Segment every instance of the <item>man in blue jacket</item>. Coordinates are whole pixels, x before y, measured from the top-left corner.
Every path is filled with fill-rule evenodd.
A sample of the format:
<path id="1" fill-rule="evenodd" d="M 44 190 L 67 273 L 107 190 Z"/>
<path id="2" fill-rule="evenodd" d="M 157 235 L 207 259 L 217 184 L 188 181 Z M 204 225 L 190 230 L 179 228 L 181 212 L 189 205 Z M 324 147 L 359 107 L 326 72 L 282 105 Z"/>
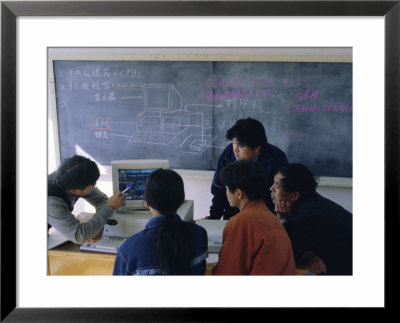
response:
<path id="1" fill-rule="evenodd" d="M 253 160 L 262 165 L 267 175 L 269 185 L 272 185 L 274 176 L 280 168 L 288 163 L 286 155 L 282 150 L 268 143 L 264 127 L 260 121 L 250 118 L 238 120 L 226 133 L 226 138 L 233 141 L 224 150 L 220 156 L 214 176 L 211 188 L 211 192 L 213 195 L 212 204 L 210 208 L 210 215 L 207 219 L 221 219 L 221 217 L 226 220 L 238 213 L 239 209 L 230 207 L 229 203 L 226 196 L 226 188 L 221 183 L 219 177 L 219 173 L 225 165 L 237 160 Z M 274 205 L 269 194 L 265 198 L 265 203 L 270 210 L 274 212 Z"/>

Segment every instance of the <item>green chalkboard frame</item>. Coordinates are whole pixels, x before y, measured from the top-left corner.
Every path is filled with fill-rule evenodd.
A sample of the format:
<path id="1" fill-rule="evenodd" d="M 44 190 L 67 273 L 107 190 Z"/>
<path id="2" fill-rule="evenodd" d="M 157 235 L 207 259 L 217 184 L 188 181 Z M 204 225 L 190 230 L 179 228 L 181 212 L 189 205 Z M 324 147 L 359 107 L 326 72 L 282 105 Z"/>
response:
<path id="1" fill-rule="evenodd" d="M 385 273 L 385 308 L 367 312 L 369 316 L 382 318 L 396 307 L 393 294 L 390 289 L 398 285 L 398 274 L 394 275 L 392 264 L 393 255 L 398 254 L 397 245 L 390 243 L 390 236 L 399 233 L 399 148 L 399 134 L 398 125 L 400 106 L 400 60 L 400 1 L 384 1 L 146 1 L 105 1 L 97 4 L 90 1 L 2 1 L 1 6 L 1 150 L 1 314 L 1 321 L 10 322 L 85 322 L 90 320 L 99 322 L 152 321 L 209 321 L 234 320 L 238 310 L 241 314 L 266 315 L 272 313 L 261 310 L 254 310 L 232 309 L 227 313 L 226 309 L 140 309 L 82 308 L 78 309 L 58 308 L 17 308 L 16 249 L 16 177 L 17 173 L 16 138 L 16 82 L 16 38 L 17 34 L 16 21 L 19 16 L 98 16 L 105 15 L 120 16 L 129 15 L 150 16 L 154 15 L 219 16 L 241 15 L 258 16 L 263 15 L 296 16 L 385 16 L 385 22 L 385 171 L 385 188 L 385 209 L 386 244 Z M 329 311 L 330 317 L 335 318 L 335 314 Z"/>

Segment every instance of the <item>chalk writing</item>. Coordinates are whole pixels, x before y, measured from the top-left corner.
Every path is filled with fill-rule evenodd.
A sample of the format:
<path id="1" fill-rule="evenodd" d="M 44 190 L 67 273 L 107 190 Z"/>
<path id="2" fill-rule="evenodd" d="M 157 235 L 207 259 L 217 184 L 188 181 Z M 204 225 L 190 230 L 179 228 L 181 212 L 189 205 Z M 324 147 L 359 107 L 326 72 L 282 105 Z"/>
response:
<path id="1" fill-rule="evenodd" d="M 110 118 L 108 117 L 97 117 L 92 120 L 92 129 L 101 130 L 111 130 L 111 125 Z"/>
<path id="2" fill-rule="evenodd" d="M 245 85 L 245 81 L 243 77 L 241 76 L 236 76 L 238 77 L 233 77 L 225 79 L 223 78 L 213 77 L 209 78 L 206 82 L 206 86 L 210 87 L 211 88 L 215 88 L 222 87 L 220 88 L 233 87 L 244 87 Z"/>
<path id="3" fill-rule="evenodd" d="M 315 90 L 313 91 L 308 89 L 303 92 L 297 92 L 297 101 L 314 100 L 318 100 L 319 90 Z"/>
<path id="4" fill-rule="evenodd" d="M 96 102 L 107 101 L 116 101 L 115 92 L 108 92 L 106 93 L 98 93 L 94 94 L 94 99 Z"/>
<path id="5" fill-rule="evenodd" d="M 278 94 L 278 90 L 276 89 L 261 89 L 263 90 L 258 90 L 253 94 L 252 92 L 252 96 L 256 97 L 257 98 L 268 97 L 277 96 Z"/>
<path id="6" fill-rule="evenodd" d="M 247 98 L 249 97 L 248 90 L 246 89 L 236 89 L 231 91 L 229 90 L 224 91 L 226 92 L 221 93 L 210 91 L 206 94 L 206 97 L 207 101 L 222 100 L 228 99 L 231 98 Z M 202 97 L 200 94 L 200 98 Z"/>
<path id="7" fill-rule="evenodd" d="M 303 105 L 297 104 L 294 108 L 288 107 L 285 110 L 285 114 L 294 113 L 313 113 L 317 112 L 340 113 L 351 113 L 352 111 L 352 106 L 350 105 L 342 105 L 330 104 L 326 106 L 321 107 L 319 106 L 315 103 L 316 104 L 308 105 Z"/>
<path id="8" fill-rule="evenodd" d="M 268 87 L 274 87 L 276 86 L 276 82 L 274 78 L 270 76 L 266 76 L 264 77 L 257 77 L 253 79 L 252 84 L 253 87 L 263 87 L 261 88 Z"/>
<path id="9" fill-rule="evenodd" d="M 288 78 L 283 78 L 282 82 L 284 87 L 287 88 L 297 88 L 302 86 L 304 87 L 308 87 L 308 83 L 310 78 L 308 77 L 297 78 L 293 77 L 286 77 Z"/>
<path id="10" fill-rule="evenodd" d="M 67 91 L 76 91 L 83 90 L 88 91 L 111 90 L 109 89 L 122 90 L 126 90 L 126 89 L 130 90 L 143 89 L 143 81 L 137 82 L 120 82 L 114 83 L 110 81 L 102 81 L 96 80 L 94 81 L 68 81 L 70 82 L 60 84 L 59 89 Z"/>
<path id="11" fill-rule="evenodd" d="M 101 78 L 118 77 L 123 79 L 125 78 L 129 79 L 130 78 L 134 79 L 137 78 L 141 78 L 145 77 L 141 73 L 141 71 L 139 71 L 135 68 L 128 68 L 120 70 L 116 70 L 112 71 L 108 68 L 96 67 L 91 68 L 77 69 L 67 69 L 59 71 L 59 77 L 79 78 L 78 79 L 83 77 L 90 78 Z"/>
<path id="12" fill-rule="evenodd" d="M 179 61 L 55 61 L 54 66 L 56 99 L 63 158 L 74 153 L 77 145 L 102 163 L 108 163 L 113 159 L 168 158 L 172 167 L 194 169 L 212 169 L 216 164 L 222 149 L 227 146 L 226 132 L 238 119 L 252 117 L 262 122 L 272 143 L 287 153 L 288 158 L 301 161 L 316 167 L 323 166 L 330 171 L 352 164 L 346 159 L 351 151 L 351 141 L 338 137 L 332 140 L 334 150 L 324 151 L 314 158 L 315 147 L 327 147 L 325 136 L 330 134 L 329 129 L 335 128 L 340 135 L 347 134 L 347 128 L 351 132 L 352 109 L 352 74 L 350 64 L 306 63 Z M 351 169 L 338 172 L 351 176 Z"/>
<path id="13" fill-rule="evenodd" d="M 95 131 L 94 134 L 97 139 L 109 139 L 109 135 L 107 131 Z"/>

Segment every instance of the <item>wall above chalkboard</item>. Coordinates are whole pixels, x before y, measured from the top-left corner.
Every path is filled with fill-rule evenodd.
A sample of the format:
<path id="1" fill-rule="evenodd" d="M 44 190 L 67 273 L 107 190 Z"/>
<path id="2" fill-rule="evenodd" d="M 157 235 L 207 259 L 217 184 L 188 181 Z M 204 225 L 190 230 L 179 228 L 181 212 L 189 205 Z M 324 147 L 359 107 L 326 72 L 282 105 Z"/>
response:
<path id="1" fill-rule="evenodd" d="M 352 177 L 352 63 L 312 62 L 193 61 L 100 60 L 53 60 L 60 154 L 62 159 L 82 150 L 103 165 L 110 165 L 111 160 L 119 159 L 168 158 L 171 168 L 205 170 L 213 170 L 219 155 L 228 142 L 225 138 L 226 130 L 239 118 L 254 117 L 264 124 L 269 142 L 285 151 L 290 162 L 302 162 L 319 176 L 340 177 Z"/>

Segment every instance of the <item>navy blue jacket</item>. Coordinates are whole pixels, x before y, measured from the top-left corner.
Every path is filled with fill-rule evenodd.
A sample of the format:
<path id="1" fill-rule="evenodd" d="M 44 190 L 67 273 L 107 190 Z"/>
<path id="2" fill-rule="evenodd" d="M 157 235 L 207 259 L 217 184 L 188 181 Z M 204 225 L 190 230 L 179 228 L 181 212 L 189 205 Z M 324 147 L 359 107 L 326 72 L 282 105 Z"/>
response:
<path id="1" fill-rule="evenodd" d="M 311 251 L 322 259 L 326 265 L 328 275 L 352 275 L 352 214 L 339 205 L 317 193 L 315 198 L 299 202 L 294 211 L 288 216 L 287 221 L 283 224 L 291 238 L 293 251 L 296 262 L 303 262 L 302 257 L 306 251 Z"/>
<path id="2" fill-rule="evenodd" d="M 159 267 L 159 257 L 154 236 L 156 231 L 165 219 L 165 215 L 160 215 L 149 220 L 146 225 L 145 229 L 130 237 L 122 244 L 118 250 L 114 264 L 113 275 L 160 275 L 164 274 Z M 208 256 L 208 239 L 206 230 L 202 227 L 191 222 L 185 222 L 191 232 L 192 240 L 187 242 L 191 244 L 192 258 L 188 275 L 204 275 L 206 270 L 206 259 Z M 176 213 L 173 220 L 176 221 L 183 221 Z"/>
<path id="3" fill-rule="evenodd" d="M 211 192 L 213 196 L 212 203 L 210 210 L 210 219 L 219 219 L 222 217 L 226 220 L 239 212 L 239 209 L 230 207 L 229 203 L 226 196 L 226 188 L 220 183 L 219 176 L 220 172 L 225 165 L 236 160 L 233 150 L 233 145 L 231 142 L 224 150 L 220 156 L 218 161 L 211 188 Z M 285 153 L 277 147 L 270 144 L 267 144 L 266 150 L 260 152 L 255 161 L 262 165 L 266 173 L 269 183 L 269 187 L 272 186 L 274 177 L 280 168 L 288 163 L 288 161 Z M 271 199 L 269 192 L 267 192 L 267 196 L 265 198 L 265 202 L 268 208 L 274 213 L 274 205 Z"/>

